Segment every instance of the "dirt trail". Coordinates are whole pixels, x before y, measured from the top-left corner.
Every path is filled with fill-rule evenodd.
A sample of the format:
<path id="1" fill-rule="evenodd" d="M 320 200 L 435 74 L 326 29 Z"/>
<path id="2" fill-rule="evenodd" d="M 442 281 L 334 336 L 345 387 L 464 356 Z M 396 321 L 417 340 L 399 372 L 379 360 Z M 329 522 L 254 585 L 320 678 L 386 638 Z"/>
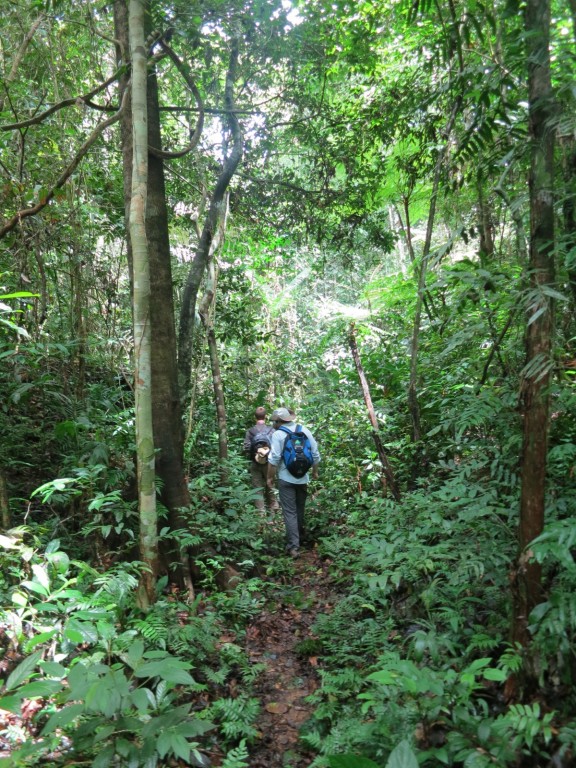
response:
<path id="1" fill-rule="evenodd" d="M 248 626 L 246 637 L 246 650 L 254 663 L 266 663 L 266 670 L 261 676 L 255 692 L 261 699 L 262 711 L 258 725 L 262 738 L 251 750 L 250 768 L 308 768 L 314 756 L 298 741 L 299 729 L 312 713 L 313 706 L 306 703 L 305 698 L 315 691 L 319 684 L 316 657 L 298 653 L 298 644 L 311 637 L 310 628 L 319 613 L 330 612 L 334 599 L 328 574 L 328 564 L 320 560 L 316 550 L 302 551 L 300 557 L 294 561 L 295 574 L 290 583 L 291 591 L 287 592 L 288 600 L 278 603 L 276 612 L 264 611 Z M 293 601 L 295 593 L 300 600 Z"/>

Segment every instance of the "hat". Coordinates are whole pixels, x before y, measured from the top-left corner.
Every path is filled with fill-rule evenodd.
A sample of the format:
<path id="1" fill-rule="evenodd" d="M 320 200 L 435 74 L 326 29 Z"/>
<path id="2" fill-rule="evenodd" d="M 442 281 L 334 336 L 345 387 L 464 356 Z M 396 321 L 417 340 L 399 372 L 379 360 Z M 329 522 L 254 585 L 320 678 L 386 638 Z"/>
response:
<path id="1" fill-rule="evenodd" d="M 282 407 L 275 410 L 272 415 L 272 419 L 275 421 L 292 422 L 293 418 L 288 410 L 288 409 Z"/>

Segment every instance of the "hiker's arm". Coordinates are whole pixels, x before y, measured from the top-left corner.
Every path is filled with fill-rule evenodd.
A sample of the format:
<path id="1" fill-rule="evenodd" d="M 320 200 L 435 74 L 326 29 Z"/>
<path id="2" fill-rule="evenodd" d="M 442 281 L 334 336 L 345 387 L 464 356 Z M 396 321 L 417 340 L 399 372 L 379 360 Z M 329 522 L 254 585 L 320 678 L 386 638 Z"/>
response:
<path id="1" fill-rule="evenodd" d="M 316 440 L 313 435 L 309 433 L 310 444 L 312 453 L 313 463 L 312 470 L 311 468 L 312 479 L 317 480 L 318 478 L 318 465 L 321 459 Z"/>

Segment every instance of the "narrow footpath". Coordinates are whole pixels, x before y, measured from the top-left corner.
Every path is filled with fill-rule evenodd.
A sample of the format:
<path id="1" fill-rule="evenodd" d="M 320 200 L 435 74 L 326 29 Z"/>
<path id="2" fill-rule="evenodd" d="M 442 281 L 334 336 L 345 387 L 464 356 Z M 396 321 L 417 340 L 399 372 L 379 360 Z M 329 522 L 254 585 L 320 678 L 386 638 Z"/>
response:
<path id="1" fill-rule="evenodd" d="M 294 561 L 294 576 L 286 588 L 286 597 L 278 602 L 275 608 L 261 612 L 246 630 L 246 650 L 253 663 L 265 663 L 266 669 L 257 682 L 255 694 L 260 697 L 262 708 L 258 727 L 262 737 L 251 749 L 250 768 L 307 768 L 314 757 L 299 741 L 299 730 L 315 709 L 305 699 L 319 687 L 318 662 L 316 657 L 298 651 L 303 641 L 314 639 L 310 629 L 318 614 L 330 612 L 335 600 L 328 573 L 329 563 L 320 559 L 316 549 L 301 551 L 300 557 Z"/>

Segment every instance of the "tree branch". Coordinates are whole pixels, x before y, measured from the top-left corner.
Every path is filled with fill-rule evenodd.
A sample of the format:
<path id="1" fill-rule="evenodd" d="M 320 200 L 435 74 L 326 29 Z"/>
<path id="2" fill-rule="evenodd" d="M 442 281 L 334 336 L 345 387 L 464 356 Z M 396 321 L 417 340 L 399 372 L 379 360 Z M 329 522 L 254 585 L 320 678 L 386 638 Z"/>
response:
<path id="1" fill-rule="evenodd" d="M 24 38 L 14 58 L 10 72 L 3 83 L 5 88 L 15 79 L 17 72 L 19 66 L 29 45 L 33 38 L 39 26 L 46 17 L 42 12 L 34 22 Z M 0 100 L 0 111 L 3 111 L 4 101 L 4 96 Z"/>
<path id="2" fill-rule="evenodd" d="M 111 77 L 91 91 L 83 96 L 75 97 L 64 100 L 35 116 L 26 120 L 15 123 L 0 125 L 0 131 L 8 131 L 17 130 L 41 123 L 48 117 L 58 111 L 66 107 L 82 103 L 89 106 L 94 106 L 91 101 L 94 96 L 101 92 L 118 79 L 125 70 L 125 66 L 123 64 Z M 113 118 L 117 119 L 121 113 L 122 105 Z"/>
<path id="3" fill-rule="evenodd" d="M 0 228 L 0 240 L 9 232 L 13 230 L 23 219 L 38 213 L 52 200 L 57 190 L 61 188 L 74 172 L 81 161 L 88 151 L 105 129 L 120 119 L 126 103 L 129 90 L 128 88 L 125 92 L 120 109 L 112 116 L 106 120 L 98 124 L 84 143 L 76 155 L 52 187 L 38 203 L 31 207 L 19 211 Z"/>
<path id="4" fill-rule="evenodd" d="M 204 107 L 201 95 L 195 83 L 184 64 L 170 46 L 162 39 L 158 40 L 163 50 L 171 59 L 186 82 L 196 101 L 199 112 L 195 130 L 188 144 L 184 149 L 174 152 L 170 152 L 149 146 L 149 152 L 156 157 L 164 159 L 173 159 L 182 157 L 190 153 L 198 144 L 202 134 L 204 122 Z"/>

